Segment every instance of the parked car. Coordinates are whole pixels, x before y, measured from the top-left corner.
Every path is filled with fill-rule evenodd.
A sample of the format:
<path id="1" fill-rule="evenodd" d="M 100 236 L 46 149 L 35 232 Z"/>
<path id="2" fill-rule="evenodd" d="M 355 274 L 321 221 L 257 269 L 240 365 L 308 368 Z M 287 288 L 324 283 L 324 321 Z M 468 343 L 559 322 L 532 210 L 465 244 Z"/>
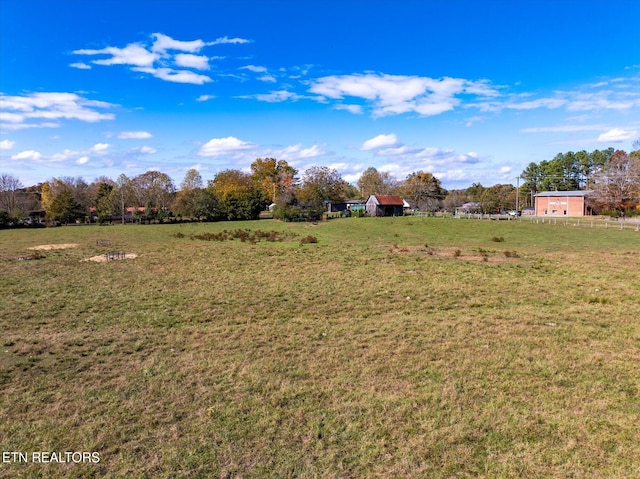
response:
<path id="1" fill-rule="evenodd" d="M 521 216 L 521 212 L 516 210 L 511 210 L 506 213 L 510 216 L 517 217 Z"/>

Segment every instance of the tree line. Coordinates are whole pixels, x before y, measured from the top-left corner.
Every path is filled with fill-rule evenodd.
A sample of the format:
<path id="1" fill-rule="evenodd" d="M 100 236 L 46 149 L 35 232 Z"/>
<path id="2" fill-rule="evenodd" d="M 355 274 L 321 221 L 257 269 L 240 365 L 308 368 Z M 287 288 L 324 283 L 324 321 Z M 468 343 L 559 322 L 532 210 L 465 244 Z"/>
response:
<path id="1" fill-rule="evenodd" d="M 551 160 L 528 164 L 520 176 L 524 181 L 519 190 L 511 184 L 499 184 L 488 187 L 475 183 L 465 189 L 447 191 L 431 173 L 417 170 L 401 181 L 371 166 L 364 171 L 355 185 L 347 183 L 335 169 L 323 166 L 314 166 L 304 171 L 299 178 L 299 172 L 285 161 L 272 158 L 258 158 L 250 165 L 250 173 L 232 168 L 218 173 L 206 183 L 196 169 L 189 169 L 178 187 L 167 174 L 152 170 L 132 178 L 122 174 L 116 179 L 101 177 L 90 183 L 76 177 L 53 178 L 34 186 L 24 187 L 18 178 L 8 174 L 0 174 L 0 225 L 18 224 L 34 212 L 44 210 L 46 221 L 53 224 L 80 221 L 112 222 L 137 220 L 146 222 L 185 219 L 205 221 L 257 219 L 262 211 L 272 204 L 275 217 L 286 218 L 302 213 L 318 217 L 325 211 L 327 202 L 342 202 L 346 199 L 366 199 L 372 194 L 401 196 L 415 209 L 423 211 L 452 211 L 466 203 L 474 203 L 481 213 L 496 213 L 516 208 L 519 198 L 519 206 L 533 206 L 533 195 L 541 191 L 589 189 L 593 191 L 593 200 L 603 209 L 621 212 L 634 210 L 640 202 L 640 142 L 636 142 L 631 154 L 614 149 L 560 153 Z"/>
<path id="2" fill-rule="evenodd" d="M 601 150 L 558 153 L 551 161 L 544 160 L 539 163 L 530 163 L 519 176 L 525 181 L 521 188 L 522 193 L 533 195 L 542 191 L 590 190 L 589 200 L 600 211 L 616 215 L 637 213 L 637 207 L 640 203 L 640 139 L 633 143 L 634 150 L 629 153 L 611 148 Z"/>

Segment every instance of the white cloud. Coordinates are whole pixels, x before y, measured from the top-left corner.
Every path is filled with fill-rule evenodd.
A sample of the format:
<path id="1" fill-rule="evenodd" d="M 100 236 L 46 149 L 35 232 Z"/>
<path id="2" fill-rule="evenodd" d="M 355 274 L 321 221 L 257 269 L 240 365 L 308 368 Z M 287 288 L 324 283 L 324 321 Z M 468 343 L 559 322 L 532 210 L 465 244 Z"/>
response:
<path id="1" fill-rule="evenodd" d="M 141 72 L 150 74 L 155 77 L 162 80 L 178 83 L 185 83 L 201 85 L 213 81 L 210 77 L 185 70 L 176 70 L 169 68 L 132 68 L 133 71 Z"/>
<path id="2" fill-rule="evenodd" d="M 333 107 L 336 110 L 344 110 L 348 111 L 353 114 L 361 114 L 363 113 L 363 109 L 361 105 L 349 104 L 338 104 Z"/>
<path id="3" fill-rule="evenodd" d="M 52 161 L 59 162 L 64 161 L 75 156 L 79 156 L 83 154 L 83 152 L 74 151 L 69 149 L 65 149 L 64 151 L 60 153 L 56 153 L 50 157 L 51 162 Z"/>
<path id="4" fill-rule="evenodd" d="M 256 146 L 251 143 L 246 142 L 234 137 L 230 136 L 225 138 L 215 138 L 210 140 L 202 146 L 198 152 L 198 156 L 211 156 L 232 155 L 244 151 L 252 149 Z"/>
<path id="5" fill-rule="evenodd" d="M 264 82 L 274 83 L 277 82 L 276 78 L 271 75 L 264 75 L 260 77 L 257 79 Z"/>
<path id="6" fill-rule="evenodd" d="M 40 159 L 42 155 L 38 152 L 33 150 L 28 150 L 19 153 L 11 157 L 12 160 L 31 160 L 36 161 Z"/>
<path id="7" fill-rule="evenodd" d="M 500 168 L 499 171 L 500 174 L 506 174 L 511 172 L 512 171 L 512 167 L 508 166 L 504 166 Z"/>
<path id="8" fill-rule="evenodd" d="M 123 48 L 110 46 L 100 49 L 82 49 L 74 50 L 72 54 L 99 57 L 90 62 L 91 64 L 108 66 L 115 65 L 123 65 L 128 67 L 133 71 L 149 74 L 156 78 L 174 83 L 203 84 L 213 81 L 209 76 L 194 73 L 191 69 L 202 71 L 210 69 L 208 56 L 198 54 L 202 48 L 207 46 L 228 43 L 245 43 L 249 41 L 239 38 L 220 38 L 213 42 L 206 42 L 200 39 L 188 41 L 178 40 L 161 33 L 155 33 L 151 35 L 152 40 L 151 44 L 141 42 L 131 43 Z M 81 62 L 70 64 L 73 68 L 90 69 L 91 65 Z"/>
<path id="9" fill-rule="evenodd" d="M 309 91 L 320 96 L 317 100 L 324 101 L 328 98 L 340 101 L 346 97 L 360 98 L 366 100 L 371 104 L 373 117 L 402 114 L 412 112 L 424 116 L 437 115 L 453 109 L 460 104 L 459 95 L 473 95 L 483 97 L 495 97 L 499 93 L 485 81 L 474 81 L 452 78 L 433 79 L 426 77 L 393 75 L 369 73 L 365 74 L 339 75 L 321 77 L 312 82 Z"/>
<path id="10" fill-rule="evenodd" d="M 148 132 L 144 131 L 123 131 L 118 134 L 118 138 L 123 139 L 147 139 L 152 137 L 152 134 Z"/>
<path id="11" fill-rule="evenodd" d="M 13 141 L 7 140 L 4 140 L 0 141 L 0 150 L 11 150 L 15 144 L 15 142 Z"/>
<path id="12" fill-rule="evenodd" d="M 159 59 L 159 54 L 150 52 L 143 46 L 138 43 L 132 43 L 123 48 L 113 47 L 108 47 L 101 49 L 82 49 L 73 51 L 73 54 L 80 55 L 110 55 L 110 58 L 95 60 L 91 62 L 95 64 L 108 66 L 111 65 L 131 65 L 141 67 L 151 67 L 153 63 Z"/>
<path id="13" fill-rule="evenodd" d="M 246 95 L 242 96 L 238 96 L 238 98 L 251 99 L 255 99 L 266 102 L 274 103 L 287 101 L 289 100 L 296 101 L 305 97 L 286 90 L 281 90 L 277 91 L 272 91 L 267 94 Z"/>
<path id="14" fill-rule="evenodd" d="M 83 69 L 87 70 L 92 69 L 91 65 L 81 62 L 77 62 L 69 65 L 70 67 L 78 69 Z"/>
<path id="15" fill-rule="evenodd" d="M 203 40 L 184 41 L 176 40 L 166 35 L 159 33 L 155 33 L 151 36 L 155 38 L 155 40 L 152 46 L 152 51 L 164 53 L 168 50 L 174 50 L 188 52 L 192 53 L 197 52 L 203 48 L 206 44 Z"/>
<path id="16" fill-rule="evenodd" d="M 101 153 L 105 153 L 110 146 L 108 143 L 96 143 L 90 150 L 91 152 L 101 154 Z"/>
<path id="17" fill-rule="evenodd" d="M 303 150 L 301 143 L 296 145 L 288 146 L 280 150 L 270 151 L 268 156 L 271 156 L 288 161 L 292 161 L 304 159 L 308 159 L 324 155 L 325 153 L 319 145 L 314 145 Z"/>
<path id="18" fill-rule="evenodd" d="M 521 132 L 526 133 L 556 132 L 559 133 L 573 132 L 592 131 L 602 130 L 603 126 L 601 125 L 559 125 L 561 126 L 539 127 L 534 127 L 522 129 Z"/>
<path id="19" fill-rule="evenodd" d="M 219 38 L 212 42 L 208 42 L 207 45 L 211 45 L 211 46 L 215 45 L 224 44 L 241 44 L 248 43 L 251 41 L 246 39 L 236 37 L 234 38 L 230 38 L 226 36 L 224 37 Z"/>
<path id="20" fill-rule="evenodd" d="M 394 134 L 389 134 L 387 135 L 381 134 L 377 136 L 366 141 L 361 145 L 360 150 L 371 150 L 379 148 L 388 147 L 398 144 L 398 137 Z"/>
<path id="21" fill-rule="evenodd" d="M 56 127 L 60 125 L 50 120 L 71 119 L 92 123 L 116 118 L 113 114 L 100 112 L 96 109 L 113 107 L 114 105 L 101 101 L 89 100 L 74 93 L 54 92 L 42 92 L 19 96 L 0 95 L 0 109 L 3 110 L 0 120 L 3 128 L 14 129 L 41 127 Z M 38 123 L 27 123 L 34 120 Z"/>
<path id="22" fill-rule="evenodd" d="M 183 67 L 196 69 L 201 70 L 209 70 L 210 68 L 208 61 L 208 57 L 200 55 L 186 54 L 176 54 L 174 58 L 176 65 Z"/>
<path id="23" fill-rule="evenodd" d="M 154 148 L 149 146 L 142 146 L 138 151 L 142 154 L 153 154 L 157 152 L 158 151 Z"/>
<path id="24" fill-rule="evenodd" d="M 196 101 L 201 102 L 203 102 L 211 100 L 217 97 L 214 96 L 216 95 L 200 95 L 196 100 Z"/>
<path id="25" fill-rule="evenodd" d="M 597 140 L 599 142 L 619 142 L 634 139 L 638 134 L 638 132 L 633 130 L 625 130 L 617 128 L 614 128 L 600 135 Z"/>
<path id="26" fill-rule="evenodd" d="M 238 68 L 242 70 L 244 69 L 257 73 L 265 73 L 268 71 L 266 67 L 262 66 L 251 65 L 248 65 Z"/>
<path id="27" fill-rule="evenodd" d="M 543 108 L 552 109 L 556 109 L 566 105 L 570 102 L 566 99 L 560 98 L 542 98 L 540 99 L 532 100 L 523 102 L 510 104 L 505 104 L 506 108 L 518 110 L 529 110 Z"/>
<path id="28" fill-rule="evenodd" d="M 89 162 L 89 157 L 87 156 L 83 156 L 79 158 L 78 158 L 75 163 L 78 165 L 83 165 Z"/>

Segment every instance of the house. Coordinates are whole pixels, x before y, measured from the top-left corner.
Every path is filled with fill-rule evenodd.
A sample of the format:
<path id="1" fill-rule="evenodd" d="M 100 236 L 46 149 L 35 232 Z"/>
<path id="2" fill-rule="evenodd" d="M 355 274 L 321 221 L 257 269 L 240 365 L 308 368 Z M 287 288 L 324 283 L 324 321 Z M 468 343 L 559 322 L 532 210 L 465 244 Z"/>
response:
<path id="1" fill-rule="evenodd" d="M 455 209 L 455 215 L 462 214 L 481 213 L 482 209 L 480 202 L 468 202 Z"/>
<path id="2" fill-rule="evenodd" d="M 535 195 L 535 216 L 541 216 L 562 217 L 570 216 L 574 217 L 585 216 L 594 214 L 592 207 L 588 203 L 588 196 L 593 192 L 589 190 L 583 191 L 558 191 L 542 192 Z"/>
<path id="3" fill-rule="evenodd" d="M 401 216 L 403 213 L 404 201 L 400 196 L 388 195 L 370 195 L 366 202 L 365 207 L 367 213 L 372 216 Z"/>

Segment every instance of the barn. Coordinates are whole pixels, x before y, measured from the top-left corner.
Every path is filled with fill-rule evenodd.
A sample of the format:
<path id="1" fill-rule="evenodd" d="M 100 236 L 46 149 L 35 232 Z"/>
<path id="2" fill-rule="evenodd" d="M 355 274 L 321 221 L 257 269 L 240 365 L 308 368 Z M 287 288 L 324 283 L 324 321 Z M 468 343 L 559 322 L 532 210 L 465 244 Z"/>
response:
<path id="1" fill-rule="evenodd" d="M 372 195 L 367 199 L 365 207 L 368 214 L 372 216 L 399 216 L 403 215 L 404 203 L 403 199 L 399 196 L 389 195 Z"/>
<path id="2" fill-rule="evenodd" d="M 542 216 L 561 217 L 566 216 L 577 217 L 595 214 L 588 204 L 588 196 L 593 192 L 589 190 L 584 191 L 558 191 L 542 192 L 535 195 L 535 212 L 536 216 Z"/>

